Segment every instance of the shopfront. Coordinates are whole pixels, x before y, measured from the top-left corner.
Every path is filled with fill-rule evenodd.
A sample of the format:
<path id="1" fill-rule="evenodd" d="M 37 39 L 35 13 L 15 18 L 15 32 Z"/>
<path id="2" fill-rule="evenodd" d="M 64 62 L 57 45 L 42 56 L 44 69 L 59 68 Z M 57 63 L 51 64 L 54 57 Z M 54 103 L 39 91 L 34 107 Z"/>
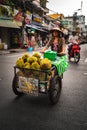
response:
<path id="1" fill-rule="evenodd" d="M 32 33 L 33 31 L 36 37 L 37 45 L 38 43 L 39 36 L 41 38 L 42 40 L 43 41 L 44 41 L 46 37 L 46 36 L 49 32 L 50 31 L 46 30 L 48 28 L 44 29 L 46 28 L 42 25 L 43 23 L 42 18 L 41 17 L 36 15 L 32 15 L 32 19 L 30 24 L 26 24 L 26 30 L 28 35 L 28 39 L 31 40 Z"/>
<path id="2" fill-rule="evenodd" d="M 0 18 L 0 38 L 1 42 L 4 46 L 5 43 L 8 47 L 9 48 L 11 48 L 14 43 L 14 40 L 12 40 L 13 35 L 15 38 L 15 34 L 14 36 L 13 34 L 16 29 L 17 34 L 16 32 L 16 36 L 17 35 L 20 29 L 13 21 L 11 18 L 1 17 Z M 2 49 L 4 49 L 3 47 Z"/>

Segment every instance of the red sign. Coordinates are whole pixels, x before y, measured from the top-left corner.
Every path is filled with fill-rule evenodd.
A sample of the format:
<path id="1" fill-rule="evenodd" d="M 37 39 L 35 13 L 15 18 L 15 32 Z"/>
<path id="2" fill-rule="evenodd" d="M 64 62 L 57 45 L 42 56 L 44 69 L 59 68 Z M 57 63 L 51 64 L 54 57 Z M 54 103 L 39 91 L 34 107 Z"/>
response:
<path id="1" fill-rule="evenodd" d="M 22 22 L 24 18 L 23 19 L 22 12 L 18 12 L 14 17 L 14 20 L 20 22 Z"/>

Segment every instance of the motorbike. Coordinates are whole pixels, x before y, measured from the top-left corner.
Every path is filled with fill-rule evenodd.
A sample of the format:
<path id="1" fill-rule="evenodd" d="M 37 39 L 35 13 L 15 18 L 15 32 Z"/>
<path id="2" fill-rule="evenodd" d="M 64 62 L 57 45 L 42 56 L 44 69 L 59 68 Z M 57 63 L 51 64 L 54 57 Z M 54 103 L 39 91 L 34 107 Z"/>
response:
<path id="1" fill-rule="evenodd" d="M 79 45 L 80 44 L 74 43 L 70 45 L 68 45 L 68 58 L 70 62 L 71 58 L 74 58 L 74 62 L 77 63 L 79 62 L 80 58 L 80 49 L 81 49 Z"/>

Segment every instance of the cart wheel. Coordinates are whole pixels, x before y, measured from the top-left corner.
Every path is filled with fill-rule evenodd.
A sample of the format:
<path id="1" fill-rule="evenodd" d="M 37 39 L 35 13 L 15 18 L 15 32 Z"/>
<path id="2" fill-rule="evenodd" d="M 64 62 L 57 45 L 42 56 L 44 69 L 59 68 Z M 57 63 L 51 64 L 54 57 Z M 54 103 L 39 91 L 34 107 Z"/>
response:
<path id="1" fill-rule="evenodd" d="M 12 85 L 12 89 L 15 94 L 19 96 L 20 96 L 24 93 L 18 91 L 17 89 L 18 87 L 18 77 L 16 75 L 13 79 Z"/>
<path id="2" fill-rule="evenodd" d="M 53 77 L 50 82 L 50 87 L 49 94 L 49 98 L 52 104 L 56 104 L 57 103 L 60 96 L 60 94 L 62 86 L 62 79 L 57 76 L 59 75 L 57 75 Z"/>
<path id="3" fill-rule="evenodd" d="M 61 79 L 63 79 L 63 75 L 62 73 L 60 77 L 58 74 L 58 72 L 56 66 L 54 70 L 54 75 L 59 77 L 57 78 L 59 79 L 61 83 L 59 84 L 62 84 Z"/>

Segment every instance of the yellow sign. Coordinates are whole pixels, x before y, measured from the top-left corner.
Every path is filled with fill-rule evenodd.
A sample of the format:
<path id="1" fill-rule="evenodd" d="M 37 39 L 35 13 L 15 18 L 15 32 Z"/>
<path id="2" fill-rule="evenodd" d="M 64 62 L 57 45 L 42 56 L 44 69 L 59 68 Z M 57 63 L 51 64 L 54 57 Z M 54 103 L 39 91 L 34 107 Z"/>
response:
<path id="1" fill-rule="evenodd" d="M 37 22 L 42 23 L 42 20 L 38 18 L 34 17 L 34 19 L 33 20 Z"/>
<path id="2" fill-rule="evenodd" d="M 42 23 L 42 19 L 39 17 L 32 15 L 32 20 L 39 23 Z"/>

